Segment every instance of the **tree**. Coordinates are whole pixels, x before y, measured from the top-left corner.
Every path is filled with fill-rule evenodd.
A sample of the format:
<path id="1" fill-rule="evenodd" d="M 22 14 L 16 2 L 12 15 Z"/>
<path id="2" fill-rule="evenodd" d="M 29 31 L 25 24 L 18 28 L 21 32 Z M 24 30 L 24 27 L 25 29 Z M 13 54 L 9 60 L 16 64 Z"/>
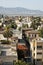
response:
<path id="1" fill-rule="evenodd" d="M 32 22 L 30 28 L 31 26 L 34 30 L 38 28 L 38 26 L 42 25 L 40 24 L 41 18 L 39 17 L 32 17 L 31 20 Z"/>
<path id="2" fill-rule="evenodd" d="M 43 38 L 43 28 L 42 28 L 38 31 L 40 32 L 39 36 Z"/>
<path id="3" fill-rule="evenodd" d="M 28 28 L 28 24 L 22 24 L 23 29 L 24 28 Z"/>
<path id="4" fill-rule="evenodd" d="M 34 30 L 37 29 L 37 26 L 34 20 L 33 22 L 32 22 L 30 27 L 34 29 Z"/>
<path id="5" fill-rule="evenodd" d="M 19 60 L 17 61 L 19 62 L 14 62 L 14 65 L 31 65 L 31 63 L 26 63 L 26 62 L 22 60 L 23 61 Z"/>
<path id="6" fill-rule="evenodd" d="M 9 26 L 7 25 L 5 28 L 5 30 L 3 34 L 5 38 L 6 36 L 8 42 L 8 37 L 9 39 L 12 35 L 13 34 L 12 31 L 11 31 Z"/>
<path id="7" fill-rule="evenodd" d="M 41 18 L 40 17 L 36 17 L 36 23 L 37 27 L 42 24 L 40 24 Z"/>
<path id="8" fill-rule="evenodd" d="M 19 21 L 22 22 L 22 17 L 20 15 Z"/>
<path id="9" fill-rule="evenodd" d="M 18 30 L 21 31 L 21 27 L 19 27 Z"/>
<path id="10" fill-rule="evenodd" d="M 16 23 L 14 22 L 11 23 L 11 28 L 12 28 L 16 29 L 17 27 Z"/>

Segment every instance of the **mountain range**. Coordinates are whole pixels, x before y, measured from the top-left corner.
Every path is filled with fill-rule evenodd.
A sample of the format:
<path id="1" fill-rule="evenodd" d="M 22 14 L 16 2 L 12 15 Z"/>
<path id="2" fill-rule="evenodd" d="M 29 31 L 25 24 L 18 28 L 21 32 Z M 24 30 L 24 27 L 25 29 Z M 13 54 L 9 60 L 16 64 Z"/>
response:
<path id="1" fill-rule="evenodd" d="M 43 16 L 43 11 L 37 10 L 32 10 L 20 7 L 12 8 L 10 8 L 0 7 L 0 14 L 9 15 L 13 15 L 11 16 L 16 15 L 36 15 Z"/>

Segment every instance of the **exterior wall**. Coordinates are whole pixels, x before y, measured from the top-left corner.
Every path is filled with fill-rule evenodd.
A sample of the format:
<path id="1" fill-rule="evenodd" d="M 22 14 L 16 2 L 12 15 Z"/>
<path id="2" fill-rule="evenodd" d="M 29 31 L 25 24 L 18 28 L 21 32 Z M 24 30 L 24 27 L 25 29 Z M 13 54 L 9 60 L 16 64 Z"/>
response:
<path id="1" fill-rule="evenodd" d="M 0 44 L 0 60 L 3 62 L 10 62 L 14 61 L 18 59 L 17 52 L 16 43 L 11 43 L 13 44 L 6 45 Z M 2 56 L 1 53 L 2 52 L 5 52 L 4 54 L 2 53 Z"/>
<path id="2" fill-rule="evenodd" d="M 41 39 L 32 41 L 32 59 L 34 60 L 35 58 L 35 61 L 34 61 L 36 65 L 42 65 L 43 61 L 43 40 L 39 40 Z"/>
<path id="3" fill-rule="evenodd" d="M 30 31 L 25 31 L 25 33 L 27 36 L 27 38 L 28 36 L 30 41 L 36 38 L 39 38 L 39 34 L 41 34 L 37 31 L 32 30 Z"/>
<path id="4" fill-rule="evenodd" d="M 3 62 L 12 62 L 18 59 L 17 58 L 16 56 L 0 56 L 0 60 Z"/>

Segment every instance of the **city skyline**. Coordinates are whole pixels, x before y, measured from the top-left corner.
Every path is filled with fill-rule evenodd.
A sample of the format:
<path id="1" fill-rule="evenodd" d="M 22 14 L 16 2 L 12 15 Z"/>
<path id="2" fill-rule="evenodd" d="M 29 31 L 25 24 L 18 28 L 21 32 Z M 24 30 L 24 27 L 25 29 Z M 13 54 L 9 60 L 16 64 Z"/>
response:
<path id="1" fill-rule="evenodd" d="M 34 10 L 42 10 L 43 12 L 43 0 L 0 0 L 0 6 L 4 7 L 8 7 L 9 9 L 9 7 L 13 8 L 17 7 L 21 7 Z"/>

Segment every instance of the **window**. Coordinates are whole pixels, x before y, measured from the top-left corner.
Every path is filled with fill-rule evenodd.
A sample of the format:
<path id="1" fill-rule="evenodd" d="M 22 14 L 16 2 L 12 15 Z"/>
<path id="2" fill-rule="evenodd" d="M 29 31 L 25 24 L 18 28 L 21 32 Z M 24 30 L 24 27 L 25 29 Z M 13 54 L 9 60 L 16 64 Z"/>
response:
<path id="1" fill-rule="evenodd" d="M 37 56 L 39 53 L 41 56 L 42 53 L 41 52 L 37 52 Z"/>
<path id="2" fill-rule="evenodd" d="M 42 49 L 42 46 L 37 46 L 37 49 Z"/>
<path id="3" fill-rule="evenodd" d="M 35 36 L 36 38 L 36 33 Z"/>
<path id="4" fill-rule="evenodd" d="M 6 55 L 6 51 L 1 51 L 1 56 L 5 56 Z"/>
<path id="5" fill-rule="evenodd" d="M 34 55 L 35 57 L 35 52 Z"/>
<path id="6" fill-rule="evenodd" d="M 35 51 L 35 46 L 34 49 Z"/>
<path id="7" fill-rule="evenodd" d="M 37 59 L 37 61 L 41 61 L 43 59 Z"/>

